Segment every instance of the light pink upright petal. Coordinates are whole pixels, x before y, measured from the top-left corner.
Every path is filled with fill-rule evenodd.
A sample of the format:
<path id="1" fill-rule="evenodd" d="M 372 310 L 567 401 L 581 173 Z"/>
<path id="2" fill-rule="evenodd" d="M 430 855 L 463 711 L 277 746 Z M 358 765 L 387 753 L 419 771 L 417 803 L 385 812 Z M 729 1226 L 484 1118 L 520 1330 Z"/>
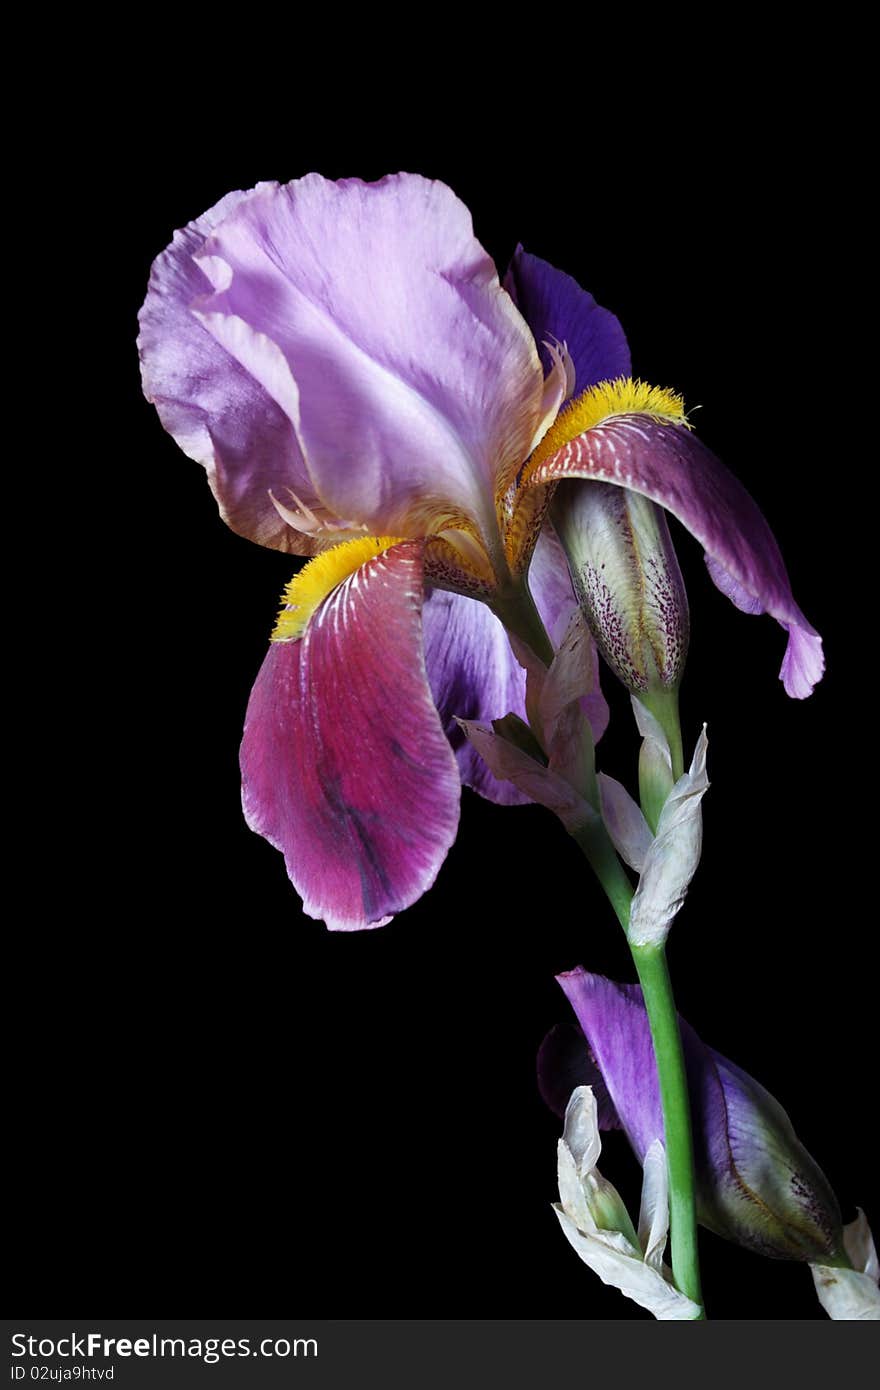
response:
<path id="1" fill-rule="evenodd" d="M 807 695 L 822 673 L 821 640 L 794 601 L 786 569 L 775 537 L 755 502 L 729 470 L 684 426 L 666 423 L 647 415 L 629 414 L 610 418 L 579 435 L 531 470 L 528 486 L 540 486 L 567 477 L 602 480 L 643 494 L 669 511 L 700 541 L 709 557 L 712 578 L 741 610 L 754 611 L 759 607 L 770 614 L 789 632 L 789 644 L 781 673 L 787 693 L 799 697 Z"/>
<path id="2" fill-rule="evenodd" d="M 528 586 L 552 642 L 557 647 L 566 634 L 573 614 L 579 608 L 571 581 L 567 559 L 559 541 L 548 522 L 542 529 L 533 554 L 527 576 Z"/>
<path id="3" fill-rule="evenodd" d="M 291 880 L 302 897 L 305 912 L 339 931 L 380 925 L 413 902 L 430 887 L 455 837 L 458 822 L 460 787 L 457 766 L 429 691 L 422 653 L 422 546 L 410 541 L 387 550 L 358 569 L 323 602 L 300 640 L 272 645 L 251 693 L 241 751 L 244 808 L 249 825 L 283 852 Z"/>
<path id="4" fill-rule="evenodd" d="M 144 394 L 155 404 L 162 423 L 187 455 L 204 466 L 222 515 L 232 529 L 258 543 L 294 553 L 310 553 L 310 543 L 283 521 L 271 502 L 270 489 L 285 503 L 290 501 L 287 489 L 293 489 L 304 502 L 318 503 L 304 466 L 290 419 L 262 385 L 207 330 L 189 310 L 193 301 L 211 291 L 211 284 L 194 259 L 213 228 L 260 192 L 231 192 L 205 214 L 174 235 L 173 243 L 154 261 L 146 300 L 141 310 L 139 344 Z"/>
<path id="5" fill-rule="evenodd" d="M 243 368 L 264 380 L 264 339 L 281 349 L 297 387 L 298 402 L 275 376 L 275 398 L 295 426 L 315 490 L 329 509 L 378 533 L 412 534 L 413 520 L 463 513 L 487 532 L 495 530 L 495 493 L 507 486 L 529 451 L 542 412 L 543 375 L 534 339 L 497 277 L 493 263 L 474 236 L 469 212 L 446 185 L 413 175 L 394 175 L 371 185 L 356 179 L 333 182 L 313 174 L 283 186 L 266 185 L 218 224 L 199 257 L 216 290 L 195 307 L 207 329 L 235 353 Z M 248 341 L 223 324 L 228 319 L 246 322 L 255 335 Z"/>
<path id="6" fill-rule="evenodd" d="M 556 648 L 560 645 L 578 608 L 571 582 L 568 563 L 555 533 L 547 523 L 542 530 L 532 558 L 528 576 L 529 587 L 545 626 Z M 591 726 L 594 743 L 598 742 L 606 730 L 609 720 L 609 709 L 600 685 L 600 666 L 595 642 L 590 639 L 593 678 L 590 693 L 582 699 L 582 708 Z"/>

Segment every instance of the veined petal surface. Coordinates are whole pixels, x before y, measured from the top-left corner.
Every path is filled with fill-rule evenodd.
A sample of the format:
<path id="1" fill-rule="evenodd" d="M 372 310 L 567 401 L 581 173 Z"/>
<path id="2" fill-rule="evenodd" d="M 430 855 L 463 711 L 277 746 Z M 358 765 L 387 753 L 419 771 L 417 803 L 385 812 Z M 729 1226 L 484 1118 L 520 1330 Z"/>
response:
<path id="1" fill-rule="evenodd" d="M 457 831 L 460 791 L 458 769 L 429 690 L 422 652 L 422 544 L 410 541 L 390 548 L 358 568 L 315 611 L 301 640 L 272 644 L 250 697 L 241 752 L 244 809 L 249 825 L 284 853 L 289 876 L 303 899 L 304 912 L 341 931 L 380 925 L 416 900 L 432 884 Z"/>
<path id="2" fill-rule="evenodd" d="M 306 471 L 291 420 L 263 386 L 191 313 L 191 304 L 211 291 L 211 283 L 194 258 L 215 226 L 257 195 L 258 190 L 230 193 L 205 214 L 174 234 L 173 243 L 154 261 L 146 300 L 140 313 L 139 347 L 144 393 L 156 407 L 163 425 L 188 456 L 204 466 L 223 518 L 233 530 L 260 544 L 298 554 L 311 554 L 312 541 L 286 524 L 274 507 L 269 492 L 273 488 L 282 502 L 290 503 L 288 488 L 313 507 L 321 507 Z"/>
<path id="3" fill-rule="evenodd" d="M 426 599 L 423 611 L 425 661 L 433 696 L 458 761 L 462 782 L 488 799 L 502 805 L 528 804 L 529 799 L 510 782 L 497 779 L 457 722 L 457 718 L 488 723 L 511 712 L 525 717 L 525 674 L 513 654 L 504 627 L 483 602 L 443 590 L 433 590 Z"/>
<path id="4" fill-rule="evenodd" d="M 789 644 L 780 674 L 788 694 L 799 699 L 808 694 L 823 671 L 820 639 L 795 602 L 779 547 L 758 506 L 734 476 L 686 426 L 659 421 L 648 415 L 622 414 L 597 423 L 544 459 L 537 453 L 526 480 L 529 487 L 547 485 L 566 477 L 603 480 L 642 494 L 672 513 L 701 544 L 714 563 L 709 566 L 713 579 L 741 609 L 748 610 L 750 602 L 759 604 L 789 632 Z M 719 583 L 725 570 L 731 582 Z"/>
<path id="5" fill-rule="evenodd" d="M 194 307 L 209 331 L 272 391 L 295 428 L 315 491 L 330 510 L 375 532 L 413 534 L 442 518 L 466 516 L 485 534 L 496 528 L 495 498 L 506 489 L 529 450 L 542 414 L 543 374 L 532 334 L 499 282 L 494 265 L 474 236 L 469 212 L 446 185 L 413 175 L 393 175 L 371 184 L 355 179 L 334 182 L 314 173 L 286 185 L 266 185 L 217 224 L 198 257 L 215 290 Z M 266 364 L 266 342 L 278 348 L 286 360 L 295 390 Z M 253 331 L 249 340 L 235 327 L 241 321 Z"/>

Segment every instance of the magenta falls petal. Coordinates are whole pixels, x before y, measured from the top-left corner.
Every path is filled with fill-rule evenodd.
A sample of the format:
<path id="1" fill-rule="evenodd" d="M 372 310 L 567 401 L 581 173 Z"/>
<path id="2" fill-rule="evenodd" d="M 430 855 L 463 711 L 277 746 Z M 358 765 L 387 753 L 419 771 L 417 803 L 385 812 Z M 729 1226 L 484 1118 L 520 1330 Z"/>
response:
<path id="1" fill-rule="evenodd" d="M 244 809 L 249 825 L 283 852 L 290 878 L 303 899 L 304 911 L 338 931 L 379 925 L 415 901 L 433 882 L 457 831 L 460 791 L 458 768 L 430 693 L 422 652 L 422 545 L 411 542 L 394 546 L 356 569 L 315 611 L 301 640 L 272 644 L 250 698 L 241 752 Z"/>

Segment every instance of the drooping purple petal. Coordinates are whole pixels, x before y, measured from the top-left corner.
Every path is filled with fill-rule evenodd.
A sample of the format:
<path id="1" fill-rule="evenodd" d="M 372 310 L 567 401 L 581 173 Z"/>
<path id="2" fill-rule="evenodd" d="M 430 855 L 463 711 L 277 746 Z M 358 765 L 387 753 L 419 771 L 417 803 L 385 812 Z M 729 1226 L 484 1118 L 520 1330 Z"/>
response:
<path id="1" fill-rule="evenodd" d="M 283 186 L 266 185 L 215 227 L 198 258 L 216 290 L 193 307 L 210 333 L 259 379 L 292 421 L 316 492 L 330 510 L 377 533 L 410 534 L 445 515 L 465 515 L 486 532 L 496 527 L 494 497 L 509 484 L 529 450 L 542 411 L 543 375 L 532 335 L 498 280 L 493 263 L 474 236 L 469 212 L 445 185 L 414 175 L 391 175 L 371 185 L 355 179 L 334 182 L 313 174 Z M 286 381 L 273 360 L 273 350 L 282 353 L 289 372 Z"/>
<path id="2" fill-rule="evenodd" d="M 793 698 L 807 698 L 823 676 L 825 664 L 821 637 L 814 632 L 805 630 L 801 625 L 794 623 L 783 623 L 789 637 L 780 673 L 786 692 Z"/>
<path id="3" fill-rule="evenodd" d="M 708 573 L 718 589 L 742 612 L 752 615 L 761 615 L 765 610 L 761 601 L 746 590 L 722 564 L 707 552 L 704 557 Z"/>
<path id="4" fill-rule="evenodd" d="M 540 258 L 524 251 L 519 245 L 505 277 L 505 285 L 530 327 L 539 344 L 550 338 L 566 343 L 575 371 L 575 391 L 579 393 L 600 381 L 629 376 L 631 372 L 630 352 L 622 327 L 614 314 L 598 305 L 591 294 L 581 288 L 573 278 Z M 550 356 L 542 346 L 545 366 L 550 367 Z"/>
<path id="5" fill-rule="evenodd" d="M 352 573 L 316 610 L 301 640 L 272 645 L 251 693 L 241 751 L 244 809 L 249 825 L 283 852 L 291 880 L 302 897 L 305 912 L 339 931 L 380 925 L 413 902 L 430 887 L 456 834 L 460 789 L 457 766 L 430 694 L 422 654 L 422 546 L 412 541 L 387 550 Z"/>
<path id="6" fill-rule="evenodd" d="M 667 509 L 694 535 L 714 562 L 709 568 L 714 580 L 742 610 L 755 600 L 789 632 L 789 643 L 780 674 L 787 693 L 797 699 L 806 696 L 823 671 L 820 639 L 795 602 L 779 547 L 764 517 L 749 494 L 721 462 L 686 428 L 642 415 L 621 415 L 607 420 L 585 431 L 535 467 L 528 479 L 529 487 L 542 486 L 565 477 L 599 479 L 640 493 Z"/>
<path id="7" fill-rule="evenodd" d="M 593 1057 L 607 1086 L 611 1103 L 640 1162 L 655 1138 L 665 1139 L 652 1042 L 639 988 L 633 985 L 620 985 L 578 968 L 557 977 L 577 1017 Z"/>
<path id="8" fill-rule="evenodd" d="M 205 214 L 174 235 L 173 243 L 154 262 L 147 296 L 140 313 L 139 346 L 144 394 L 155 404 L 163 425 L 187 455 L 203 465 L 223 517 L 233 530 L 261 544 L 297 554 L 311 554 L 311 542 L 282 521 L 268 493 L 272 488 L 282 502 L 289 502 L 289 488 L 310 506 L 320 506 L 303 463 L 291 420 L 254 377 L 206 329 L 190 311 L 191 302 L 211 291 L 211 284 L 194 258 L 213 228 L 258 194 L 258 190 L 230 193 Z"/>
<path id="9" fill-rule="evenodd" d="M 794 698 L 807 698 L 822 676 L 824 671 L 824 658 L 821 637 L 794 623 L 783 622 L 782 626 L 789 632 L 789 638 L 780 674 L 787 693 Z M 762 614 L 765 610 L 760 599 L 753 597 L 712 555 L 706 554 L 705 561 L 710 577 L 719 589 L 741 611 L 751 614 Z"/>
<path id="10" fill-rule="evenodd" d="M 685 1021 L 679 1018 L 692 1109 L 699 1220 L 711 1230 L 771 1257 L 813 1260 L 832 1254 L 842 1239 L 838 1204 L 821 1170 L 799 1142 L 784 1110 L 762 1086 L 723 1056 L 705 1045 Z M 649 1025 L 639 986 L 617 984 L 579 968 L 558 977 L 581 1026 L 621 1124 L 639 1160 L 643 1161 L 652 1141 L 665 1135 Z"/>

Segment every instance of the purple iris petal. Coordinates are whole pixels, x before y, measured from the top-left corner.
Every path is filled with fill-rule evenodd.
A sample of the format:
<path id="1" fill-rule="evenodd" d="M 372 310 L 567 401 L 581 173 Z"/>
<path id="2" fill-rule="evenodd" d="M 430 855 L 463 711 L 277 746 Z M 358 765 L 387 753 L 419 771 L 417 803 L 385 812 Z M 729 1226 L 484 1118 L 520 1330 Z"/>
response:
<path id="1" fill-rule="evenodd" d="M 319 505 L 304 465 L 290 419 L 253 376 L 222 347 L 190 311 L 190 303 L 211 292 L 211 284 L 194 259 L 211 230 L 260 191 L 230 193 L 204 215 L 175 234 L 173 242 L 153 264 L 148 293 L 140 315 L 139 347 L 145 396 L 156 405 L 162 423 L 187 455 L 203 465 L 223 516 L 233 530 L 261 544 L 298 554 L 312 553 L 309 541 L 282 521 L 268 494 L 272 487 L 282 501 L 290 502 L 286 489 L 291 487 L 307 505 Z"/>
<path id="2" fill-rule="evenodd" d="M 710 571 L 714 580 L 742 610 L 756 602 L 789 632 L 789 643 L 780 674 L 787 693 L 797 699 L 808 695 L 823 671 L 821 640 L 795 602 L 778 544 L 755 502 L 728 469 L 685 427 L 661 422 L 645 415 L 619 415 L 580 434 L 538 466 L 528 482 L 531 487 L 570 477 L 603 480 L 641 493 L 671 512 L 700 541 L 711 560 Z"/>
<path id="3" fill-rule="evenodd" d="M 216 290 L 192 306 L 209 332 L 261 383 L 288 415 L 299 439 L 315 492 L 334 513 L 380 534 L 409 534 L 442 514 L 464 514 L 486 530 L 496 528 L 494 498 L 511 480 L 528 452 L 542 410 L 543 376 L 531 333 L 498 281 L 493 263 L 474 236 L 469 211 L 445 185 L 412 175 L 391 175 L 371 185 L 356 179 L 334 182 L 313 174 L 283 186 L 265 185 L 217 225 L 197 257 Z"/>
<path id="4" fill-rule="evenodd" d="M 457 831 L 460 791 L 458 769 L 429 691 L 422 653 L 422 546 L 414 541 L 393 547 L 359 568 L 323 602 L 300 640 L 272 645 L 251 693 L 241 751 L 244 808 L 249 825 L 283 852 L 291 880 L 303 898 L 304 911 L 336 930 L 349 930 L 379 925 L 413 902 L 432 884 Z"/>
<path id="5" fill-rule="evenodd" d="M 723 565 L 707 552 L 704 557 L 708 573 L 718 589 L 742 612 L 752 615 L 761 615 L 765 610 L 761 601 L 746 590 Z"/>
<path id="6" fill-rule="evenodd" d="M 798 625 L 784 622 L 783 625 L 790 634 L 781 674 L 787 693 L 798 698 L 809 696 L 814 685 L 821 679 L 824 669 L 822 643 L 817 634 Z M 709 575 L 718 588 L 742 611 L 753 615 L 765 612 L 763 604 L 740 585 L 730 572 L 710 555 L 706 553 L 705 560 Z"/>
<path id="7" fill-rule="evenodd" d="M 427 597 L 423 611 L 425 661 L 432 693 L 457 758 L 462 782 L 493 802 L 504 805 L 528 804 L 528 799 L 509 782 L 496 779 L 457 723 L 457 717 L 488 723 L 512 711 L 524 717 L 525 674 L 512 653 L 505 629 L 483 602 L 437 589 Z"/>
<path id="8" fill-rule="evenodd" d="M 455 720 L 459 718 L 486 724 L 511 712 L 525 720 L 525 672 L 513 654 L 504 628 L 482 601 L 436 589 L 427 596 L 423 610 L 425 661 L 432 693 L 458 761 L 462 782 L 488 799 L 503 805 L 531 804 L 529 799 L 508 781 L 497 780 Z M 560 642 L 577 607 L 564 554 L 549 528 L 540 535 L 529 571 L 529 585 L 543 622 L 556 646 Z M 598 658 L 594 650 L 595 690 L 582 701 L 596 743 L 608 725 L 608 707 L 599 685 Z"/>
<path id="9" fill-rule="evenodd" d="M 581 288 L 573 278 L 518 246 L 505 277 L 505 284 L 539 343 L 551 338 L 566 343 L 576 374 L 575 391 L 579 393 L 600 381 L 629 376 L 631 372 L 630 352 L 621 326 L 614 314 L 598 305 L 591 294 Z M 550 360 L 545 348 L 541 348 L 545 365 L 549 370 Z"/>
<path id="10" fill-rule="evenodd" d="M 836 1199 L 821 1171 L 797 1139 L 785 1111 L 769 1093 L 742 1070 L 703 1043 L 689 1025 L 680 1018 L 693 1120 L 699 1220 L 707 1227 L 758 1252 L 775 1257 L 813 1260 L 833 1253 L 840 1239 L 840 1216 Z M 647 1016 L 639 986 L 618 984 L 579 968 L 557 977 L 573 1008 L 603 1078 L 618 1119 L 641 1162 L 654 1139 L 664 1136 L 658 1081 Z M 582 1054 L 575 1050 L 562 1066 L 568 1070 L 582 1064 Z"/>

